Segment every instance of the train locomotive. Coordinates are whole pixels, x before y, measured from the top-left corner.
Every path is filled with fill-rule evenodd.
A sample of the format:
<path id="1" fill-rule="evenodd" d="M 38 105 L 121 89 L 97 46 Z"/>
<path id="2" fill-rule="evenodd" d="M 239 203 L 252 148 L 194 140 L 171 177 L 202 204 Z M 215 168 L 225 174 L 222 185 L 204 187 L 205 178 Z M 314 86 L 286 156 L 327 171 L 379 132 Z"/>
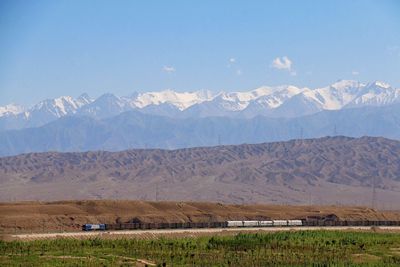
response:
<path id="1" fill-rule="evenodd" d="M 106 224 L 86 224 L 82 225 L 82 230 L 85 231 L 91 231 L 98 230 L 102 231 L 107 230 L 106 228 Z"/>

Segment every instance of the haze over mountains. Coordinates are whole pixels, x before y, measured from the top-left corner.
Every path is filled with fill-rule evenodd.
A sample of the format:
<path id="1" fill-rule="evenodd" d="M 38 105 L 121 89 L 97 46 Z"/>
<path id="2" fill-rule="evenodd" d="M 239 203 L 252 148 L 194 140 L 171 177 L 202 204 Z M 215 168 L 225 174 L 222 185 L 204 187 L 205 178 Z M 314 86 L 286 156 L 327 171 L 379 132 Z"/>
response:
<path id="1" fill-rule="evenodd" d="M 364 137 L 359 139 L 344 137 L 326 137 L 317 139 L 294 140 L 286 142 L 267 143 L 252 145 L 220 146 L 208 148 L 197 148 L 174 150 L 131 150 L 116 152 L 57 153 L 52 152 L 27 154 L 11 157 L 0 158 L 0 201 L 21 200 L 99 199 L 187 200 L 196 201 L 217 201 L 239 203 L 264 202 L 286 204 L 341 204 L 370 205 L 372 200 L 372 187 L 375 183 L 377 204 L 382 208 L 398 208 L 400 204 L 400 142 L 381 138 Z"/>
<path id="2" fill-rule="evenodd" d="M 216 94 L 206 91 L 183 93 L 168 91 L 135 94 L 129 97 L 118 97 L 108 93 L 94 100 L 85 94 L 75 99 L 71 97 L 63 97 L 43 101 L 28 109 L 12 105 L 0 107 L 0 156 L 14 155 L 22 153 L 52 151 L 77 151 L 100 150 L 116 151 L 134 148 L 157 148 L 174 149 L 178 148 L 278 141 L 306 138 L 313 138 L 331 135 L 343 135 L 355 137 L 366 136 L 381 136 L 394 139 L 400 139 L 400 89 L 396 89 L 382 82 L 362 83 L 355 81 L 339 81 L 329 86 L 313 89 L 292 86 L 262 87 L 249 92 L 221 93 Z"/>

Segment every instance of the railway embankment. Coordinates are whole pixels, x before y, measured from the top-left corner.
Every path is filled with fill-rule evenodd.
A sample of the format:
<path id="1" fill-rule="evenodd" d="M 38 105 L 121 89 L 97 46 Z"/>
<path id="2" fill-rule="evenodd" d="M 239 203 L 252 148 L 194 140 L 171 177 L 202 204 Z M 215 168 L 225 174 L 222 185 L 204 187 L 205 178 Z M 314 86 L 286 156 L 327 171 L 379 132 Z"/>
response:
<path id="1" fill-rule="evenodd" d="M 81 226 L 86 223 L 118 223 L 141 222 L 145 223 L 208 222 L 235 220 L 303 219 L 316 219 L 327 218 L 335 220 L 367 220 L 371 221 L 378 220 L 389 220 L 396 221 L 400 220 L 400 212 L 392 211 L 381 211 L 365 207 L 343 206 L 299 206 L 258 204 L 238 205 L 204 202 L 161 202 L 114 200 L 89 200 L 85 201 L 32 202 L 0 203 L 0 234 L 10 234 L 60 232 L 66 232 L 81 231 Z"/>

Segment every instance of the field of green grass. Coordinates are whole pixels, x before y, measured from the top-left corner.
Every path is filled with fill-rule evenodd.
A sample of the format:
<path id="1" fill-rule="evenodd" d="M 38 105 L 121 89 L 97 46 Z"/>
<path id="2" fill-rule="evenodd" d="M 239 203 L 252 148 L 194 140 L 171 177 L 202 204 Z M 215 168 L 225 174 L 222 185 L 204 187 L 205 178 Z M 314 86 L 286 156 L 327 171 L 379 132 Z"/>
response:
<path id="1" fill-rule="evenodd" d="M 135 239 L 88 239 L 84 240 L 72 239 L 41 240 L 33 241 L 0 241 L 0 266 L 134 266 L 142 264 L 138 259 L 153 263 L 158 266 L 298 266 L 310 265 L 319 266 L 400 266 L 400 234 L 390 233 L 326 231 L 297 231 L 295 232 L 282 232 L 250 234 L 240 234 L 233 236 L 203 237 L 191 238 L 163 238 L 147 240 Z"/>

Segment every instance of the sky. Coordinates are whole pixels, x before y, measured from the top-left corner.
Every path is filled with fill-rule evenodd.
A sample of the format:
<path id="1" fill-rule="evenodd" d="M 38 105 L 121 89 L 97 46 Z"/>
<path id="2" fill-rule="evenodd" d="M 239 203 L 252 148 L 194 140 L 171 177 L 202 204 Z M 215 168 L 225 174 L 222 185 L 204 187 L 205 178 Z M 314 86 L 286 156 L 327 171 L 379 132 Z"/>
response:
<path id="1" fill-rule="evenodd" d="M 195 0 L 191 1 L 153 0 L 134 1 L 42 0 L 0 0 L 0 105 L 12 103 L 31 105 L 41 100 L 65 95 L 78 96 L 84 92 L 95 98 L 108 92 L 121 96 L 131 95 L 135 92 L 158 91 L 169 89 L 180 91 L 210 90 L 215 91 L 248 91 L 263 85 L 276 85 L 289 84 L 314 88 L 328 85 L 340 79 L 352 79 L 366 82 L 378 80 L 384 81 L 395 87 L 400 87 L 400 1 L 377 0 L 313 1 L 275 1 Z"/>

